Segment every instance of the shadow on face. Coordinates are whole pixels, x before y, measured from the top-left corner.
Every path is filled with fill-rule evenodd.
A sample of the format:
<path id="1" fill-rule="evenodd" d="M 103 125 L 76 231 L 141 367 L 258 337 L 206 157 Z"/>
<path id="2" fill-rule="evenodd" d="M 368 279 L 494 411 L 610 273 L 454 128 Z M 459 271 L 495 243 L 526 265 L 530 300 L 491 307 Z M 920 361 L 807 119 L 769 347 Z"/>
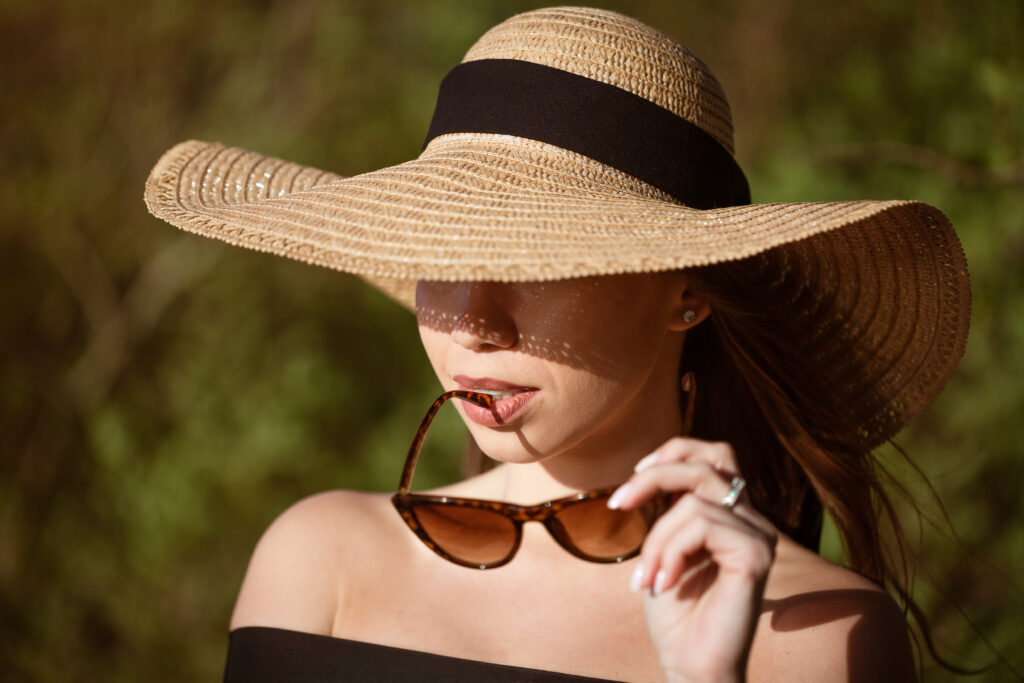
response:
<path id="1" fill-rule="evenodd" d="M 449 336 L 453 343 L 476 353 L 515 352 L 589 372 L 610 379 L 619 379 L 634 365 L 629 358 L 647 355 L 660 348 L 678 277 L 673 274 L 626 274 L 541 282 L 515 283 L 483 282 L 420 282 L 417 291 L 417 318 L 421 331 L 439 332 Z"/>

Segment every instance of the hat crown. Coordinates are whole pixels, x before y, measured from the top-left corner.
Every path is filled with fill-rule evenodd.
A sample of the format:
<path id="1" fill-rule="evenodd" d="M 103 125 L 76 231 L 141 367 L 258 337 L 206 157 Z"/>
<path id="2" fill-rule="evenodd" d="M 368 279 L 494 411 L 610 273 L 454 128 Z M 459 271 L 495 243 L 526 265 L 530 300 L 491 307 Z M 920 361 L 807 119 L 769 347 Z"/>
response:
<path id="1" fill-rule="evenodd" d="M 720 143 L 731 155 L 734 151 L 731 113 L 725 94 L 709 68 L 686 48 L 664 34 L 636 20 L 612 11 L 577 7 L 558 7 L 531 11 L 514 16 L 487 31 L 466 53 L 462 63 L 486 59 L 517 59 L 556 68 L 617 87 L 644 98 L 696 125 Z"/>

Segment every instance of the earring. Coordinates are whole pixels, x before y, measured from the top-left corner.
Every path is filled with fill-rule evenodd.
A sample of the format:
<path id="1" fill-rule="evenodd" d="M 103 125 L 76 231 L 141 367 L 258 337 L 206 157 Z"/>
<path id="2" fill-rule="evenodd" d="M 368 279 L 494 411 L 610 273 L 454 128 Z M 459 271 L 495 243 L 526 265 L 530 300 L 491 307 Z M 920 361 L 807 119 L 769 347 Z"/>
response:
<path id="1" fill-rule="evenodd" d="M 681 387 L 684 392 L 687 392 L 686 405 L 683 417 L 683 424 L 680 434 L 684 436 L 688 436 L 692 430 L 695 404 L 696 387 L 696 383 L 693 371 L 687 371 L 681 378 Z"/>
<path id="2" fill-rule="evenodd" d="M 691 323 L 695 320 L 696 316 L 696 312 L 691 309 L 687 309 L 683 314 L 683 320 L 687 323 Z"/>
<path id="3" fill-rule="evenodd" d="M 694 382 L 694 375 L 692 371 L 688 371 L 681 376 L 680 380 L 680 384 L 682 391 L 689 392 L 693 386 Z"/>

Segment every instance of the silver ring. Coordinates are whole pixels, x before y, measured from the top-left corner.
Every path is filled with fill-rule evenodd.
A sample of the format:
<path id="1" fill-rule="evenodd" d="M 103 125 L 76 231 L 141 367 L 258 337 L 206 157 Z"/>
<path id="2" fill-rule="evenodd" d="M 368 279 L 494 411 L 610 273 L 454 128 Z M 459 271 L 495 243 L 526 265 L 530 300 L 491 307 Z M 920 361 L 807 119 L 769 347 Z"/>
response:
<path id="1" fill-rule="evenodd" d="M 736 476 L 731 479 L 730 486 L 731 487 L 727 494 L 721 499 L 720 504 L 727 509 L 732 509 L 736 504 L 746 484 L 745 478 Z"/>

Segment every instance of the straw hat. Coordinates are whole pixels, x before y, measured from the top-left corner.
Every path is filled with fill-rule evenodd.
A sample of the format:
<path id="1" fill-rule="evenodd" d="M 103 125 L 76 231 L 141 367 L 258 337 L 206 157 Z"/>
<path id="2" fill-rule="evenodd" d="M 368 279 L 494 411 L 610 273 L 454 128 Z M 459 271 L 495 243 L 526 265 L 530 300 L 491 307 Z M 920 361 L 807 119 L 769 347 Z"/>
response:
<path id="1" fill-rule="evenodd" d="M 777 267 L 766 284 L 792 305 L 792 320 L 807 324 L 801 342 L 808 357 L 823 359 L 838 405 L 848 406 L 859 437 L 868 447 L 883 442 L 929 403 L 953 373 L 965 346 L 969 314 L 969 283 L 962 249 L 945 215 L 928 204 L 906 201 L 750 204 L 746 181 L 734 159 L 731 115 L 724 93 L 709 69 L 683 46 L 642 23 L 611 11 L 565 7 L 526 12 L 489 29 L 442 83 L 427 143 L 416 160 L 349 178 L 220 144 L 188 140 L 162 156 L 147 181 L 145 199 L 151 213 L 182 229 L 238 245 L 356 274 L 411 308 L 416 280 L 534 281 L 593 275 L 682 269 L 771 253 Z"/>

